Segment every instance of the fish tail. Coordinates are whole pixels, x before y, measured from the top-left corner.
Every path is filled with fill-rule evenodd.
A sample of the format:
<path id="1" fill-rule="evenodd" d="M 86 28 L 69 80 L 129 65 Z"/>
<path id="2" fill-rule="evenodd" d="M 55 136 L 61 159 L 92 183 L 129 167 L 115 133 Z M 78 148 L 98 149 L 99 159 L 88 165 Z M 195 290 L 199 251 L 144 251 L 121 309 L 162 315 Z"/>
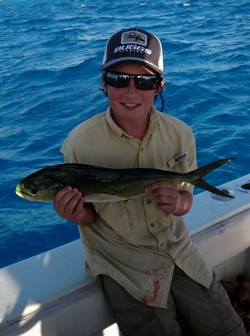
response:
<path id="1" fill-rule="evenodd" d="M 222 159 L 211 163 L 206 165 L 191 172 L 191 174 L 194 179 L 192 180 L 192 184 L 193 184 L 206 190 L 218 195 L 226 197 L 233 198 L 234 197 L 230 195 L 225 192 L 214 187 L 202 179 L 203 177 L 212 171 L 229 162 L 235 159 L 236 158 L 225 158 L 227 159 Z"/>

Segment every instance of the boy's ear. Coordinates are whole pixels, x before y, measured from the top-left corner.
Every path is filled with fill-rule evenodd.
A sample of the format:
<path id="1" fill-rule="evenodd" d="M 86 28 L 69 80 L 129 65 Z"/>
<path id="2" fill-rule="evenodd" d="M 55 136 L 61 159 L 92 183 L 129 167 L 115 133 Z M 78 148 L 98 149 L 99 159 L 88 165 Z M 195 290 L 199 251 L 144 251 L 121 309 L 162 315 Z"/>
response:
<path id="1" fill-rule="evenodd" d="M 164 89 L 164 81 L 162 81 L 160 87 L 159 88 L 159 92 L 162 92 Z"/>
<path id="2" fill-rule="evenodd" d="M 107 85 L 105 84 L 103 84 L 103 90 L 105 94 L 106 97 L 108 97 Z"/>
<path id="3" fill-rule="evenodd" d="M 108 95 L 107 90 L 107 86 L 103 76 L 102 77 L 102 90 L 107 98 Z"/>
<path id="4" fill-rule="evenodd" d="M 157 88 L 156 96 L 157 95 L 163 91 L 164 89 L 164 82 L 160 83 L 162 84 Z"/>

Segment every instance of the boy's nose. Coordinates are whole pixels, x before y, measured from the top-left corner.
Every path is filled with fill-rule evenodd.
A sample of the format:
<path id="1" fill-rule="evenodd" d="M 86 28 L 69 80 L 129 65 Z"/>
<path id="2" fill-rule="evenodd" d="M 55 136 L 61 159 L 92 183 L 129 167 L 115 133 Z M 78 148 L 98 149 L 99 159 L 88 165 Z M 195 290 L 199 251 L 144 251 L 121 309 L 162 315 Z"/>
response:
<path id="1" fill-rule="evenodd" d="M 130 90 L 132 90 L 136 89 L 135 80 L 134 79 L 130 79 L 129 83 L 127 88 Z"/>

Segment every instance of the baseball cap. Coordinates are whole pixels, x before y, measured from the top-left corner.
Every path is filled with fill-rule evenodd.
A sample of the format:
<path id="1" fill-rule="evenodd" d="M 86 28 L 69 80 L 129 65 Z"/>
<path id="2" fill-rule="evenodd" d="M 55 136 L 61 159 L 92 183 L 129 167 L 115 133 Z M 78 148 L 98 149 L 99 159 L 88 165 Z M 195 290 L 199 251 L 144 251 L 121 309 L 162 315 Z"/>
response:
<path id="1" fill-rule="evenodd" d="M 136 61 L 140 62 L 154 70 L 161 75 L 163 75 L 163 59 L 162 46 L 160 41 L 158 37 L 142 29 L 136 28 L 128 28 L 120 31 L 111 36 L 106 45 L 103 61 L 101 69 L 104 71 L 108 69 L 112 66 L 125 61 Z"/>

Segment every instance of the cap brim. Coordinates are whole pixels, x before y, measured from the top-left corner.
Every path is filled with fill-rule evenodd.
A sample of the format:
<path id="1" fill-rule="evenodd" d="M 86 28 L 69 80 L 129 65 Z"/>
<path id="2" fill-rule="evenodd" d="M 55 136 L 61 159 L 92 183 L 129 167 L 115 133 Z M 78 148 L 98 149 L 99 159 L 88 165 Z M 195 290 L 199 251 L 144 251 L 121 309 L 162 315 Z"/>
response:
<path id="1" fill-rule="evenodd" d="M 146 60 L 135 57 L 122 57 L 124 58 L 115 59 L 108 62 L 102 65 L 101 70 L 104 71 L 108 70 L 109 69 L 118 64 L 126 62 L 137 62 L 144 65 L 148 67 L 157 73 L 161 75 L 163 75 L 163 72 L 159 70 L 160 69 L 156 67 L 150 62 L 149 62 Z"/>

